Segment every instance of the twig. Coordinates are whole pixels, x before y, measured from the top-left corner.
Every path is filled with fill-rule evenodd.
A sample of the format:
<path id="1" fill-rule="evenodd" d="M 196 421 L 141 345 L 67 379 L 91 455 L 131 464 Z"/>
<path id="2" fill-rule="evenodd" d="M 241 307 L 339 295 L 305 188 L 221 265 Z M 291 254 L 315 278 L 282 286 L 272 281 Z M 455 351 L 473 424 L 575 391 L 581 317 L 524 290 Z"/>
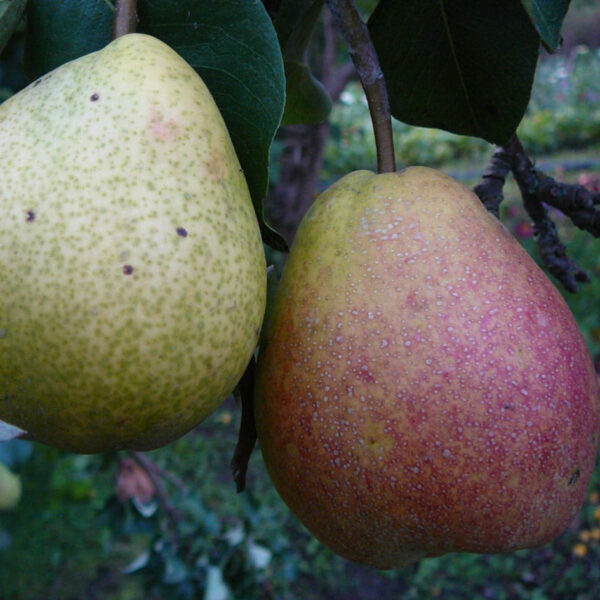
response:
<path id="1" fill-rule="evenodd" d="M 137 0 L 117 0 L 115 7 L 115 12 L 113 24 L 113 40 L 129 33 L 135 33 L 137 26 Z"/>
<path id="2" fill-rule="evenodd" d="M 503 188 L 507 175 L 511 170 L 513 155 L 504 147 L 498 147 L 495 151 L 485 172 L 482 177 L 483 181 L 473 189 L 478 196 L 488 211 L 499 218 L 499 207 L 504 198 L 503 193 Z"/>
<path id="3" fill-rule="evenodd" d="M 518 137 L 514 135 L 506 145 L 497 149 L 494 154 L 480 184 L 473 189 L 488 210 L 498 216 L 500 204 L 503 198 L 502 190 L 509 170 L 511 170 L 519 187 L 525 208 L 533 222 L 533 231 L 542 260 L 549 272 L 556 277 L 567 290 L 574 293 L 578 288 L 578 283 L 591 281 L 586 272 L 567 256 L 566 248 L 560 240 L 557 229 L 548 212 L 546 206 L 551 206 L 563 212 L 578 227 L 591 233 L 596 237 L 600 237 L 600 211 L 595 209 L 600 203 L 600 193 L 591 192 L 583 186 L 558 182 L 535 168 L 525 151 Z"/>
<path id="4" fill-rule="evenodd" d="M 562 183 L 536 170 L 539 178 L 538 186 L 538 199 L 542 202 L 552 206 L 558 209 L 570 218 L 573 223 L 580 229 L 588 231 L 595 237 L 600 237 L 600 212 L 594 208 L 600 204 L 600 193 L 594 193 L 581 185 Z"/>
<path id="5" fill-rule="evenodd" d="M 238 440 L 235 448 L 233 457 L 230 464 L 233 477 L 236 484 L 237 493 L 244 491 L 246 484 L 246 477 L 249 461 L 257 439 L 257 434 L 256 425 L 254 417 L 254 388 L 255 360 L 253 356 L 239 384 L 239 392 L 241 397 L 242 411 Z"/>
<path id="6" fill-rule="evenodd" d="M 391 172 L 396 170 L 390 107 L 386 86 L 377 55 L 368 30 L 365 24 L 362 20 L 353 0 L 327 0 L 328 6 L 336 24 L 340 29 L 349 47 L 349 52 L 354 63 L 366 96 L 373 125 L 377 151 L 378 173 Z"/>
<path id="7" fill-rule="evenodd" d="M 578 282 L 589 282 L 589 275 L 567 256 L 565 247 L 561 242 L 555 225 L 551 219 L 544 205 L 544 194 L 541 194 L 542 187 L 540 183 L 545 176 L 536 171 L 533 164 L 527 156 L 519 139 L 515 134 L 508 145 L 508 151 L 513 155 L 512 170 L 522 195 L 525 208 L 533 222 L 533 231 L 539 250 L 541 258 L 551 274 L 557 278 L 568 291 L 575 293 L 578 288 Z M 553 182 L 558 186 L 564 185 Z"/>
<path id="8" fill-rule="evenodd" d="M 349 83 L 357 78 L 356 68 L 352 62 L 348 62 L 335 71 L 335 74 L 330 83 L 327 87 L 331 98 L 333 102 L 337 102 L 345 89 Z"/>

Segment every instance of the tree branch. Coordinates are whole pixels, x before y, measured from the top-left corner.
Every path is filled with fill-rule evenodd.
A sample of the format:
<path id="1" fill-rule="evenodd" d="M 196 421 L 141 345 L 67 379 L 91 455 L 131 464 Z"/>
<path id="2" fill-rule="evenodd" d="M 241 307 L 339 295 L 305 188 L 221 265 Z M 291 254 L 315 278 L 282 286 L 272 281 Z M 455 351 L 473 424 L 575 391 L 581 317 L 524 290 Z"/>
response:
<path id="1" fill-rule="evenodd" d="M 522 195 L 525 208 L 533 222 L 533 231 L 539 250 L 541 258 L 551 274 L 555 276 L 569 292 L 575 293 L 578 288 L 578 282 L 589 282 L 589 275 L 567 256 L 566 249 L 561 242 L 555 225 L 543 203 L 550 197 L 549 191 L 541 192 L 550 189 L 547 184 L 541 185 L 541 180 L 546 177 L 535 170 L 534 166 L 526 154 L 520 141 L 516 135 L 511 140 L 508 146 L 508 151 L 513 155 L 512 170 Z M 560 196 L 559 189 L 566 189 L 565 184 L 559 184 L 552 180 L 557 187 L 552 195 L 556 197 Z"/>
<path id="2" fill-rule="evenodd" d="M 573 223 L 580 229 L 588 231 L 595 237 L 600 237 L 600 212 L 594 208 L 600 204 L 600 193 L 595 193 L 580 185 L 561 183 L 537 170 L 536 172 L 539 178 L 538 185 L 538 197 L 540 201 L 558 209 L 570 218 Z"/>
<path id="3" fill-rule="evenodd" d="M 115 12 L 113 24 L 113 40 L 129 33 L 135 33 L 137 26 L 137 0 L 117 0 L 115 7 Z"/>
<path id="4" fill-rule="evenodd" d="M 335 74 L 327 87 L 329 93 L 333 103 L 338 101 L 342 93 L 350 82 L 355 79 L 356 79 L 357 75 L 355 67 L 352 62 L 348 62 L 336 70 Z"/>
<path id="5" fill-rule="evenodd" d="M 355 66 L 366 96 L 373 125 L 377 151 L 378 173 L 396 171 L 390 108 L 386 85 L 376 52 L 367 28 L 360 16 L 353 0 L 327 0 L 329 8 L 336 24 L 340 29 L 349 47 L 349 51 Z"/>
<path id="6" fill-rule="evenodd" d="M 596 237 L 600 237 L 600 211 L 596 210 L 600 203 L 600 193 L 591 191 L 583 186 L 558 182 L 535 168 L 525 151 L 518 137 L 514 135 L 508 143 L 496 150 L 483 177 L 483 181 L 473 189 L 488 210 L 498 217 L 499 206 L 503 198 L 502 189 L 509 170 L 511 170 L 519 187 L 525 208 L 533 222 L 533 231 L 542 260 L 549 272 L 556 277 L 567 290 L 574 293 L 578 288 L 578 283 L 591 281 L 586 272 L 567 256 L 566 248 L 560 240 L 557 229 L 548 212 L 546 206 L 554 207 L 570 218 L 576 226 L 591 233 Z"/>
<path id="7" fill-rule="evenodd" d="M 483 203 L 487 210 L 499 218 L 499 207 L 504 198 L 503 193 L 503 188 L 507 175 L 511 170 L 513 155 L 504 147 L 497 147 L 483 176 L 483 181 L 473 189 Z"/>

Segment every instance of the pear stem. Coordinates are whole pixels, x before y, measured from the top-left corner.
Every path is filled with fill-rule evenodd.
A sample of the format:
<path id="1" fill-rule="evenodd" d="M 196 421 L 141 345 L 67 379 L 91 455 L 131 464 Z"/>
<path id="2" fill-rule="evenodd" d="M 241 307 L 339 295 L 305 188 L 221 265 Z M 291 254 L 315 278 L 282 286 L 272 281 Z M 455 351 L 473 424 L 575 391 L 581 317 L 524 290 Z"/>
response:
<path id="1" fill-rule="evenodd" d="M 113 24 L 113 40 L 129 33 L 135 33 L 137 26 L 137 0 L 117 0 L 115 7 L 115 14 Z"/>
<path id="2" fill-rule="evenodd" d="M 359 13 L 353 0 L 327 0 L 328 6 L 335 22 L 341 31 L 348 45 L 350 54 L 364 90 L 372 120 L 377 151 L 378 173 L 391 172 L 396 170 L 390 105 L 386 85 L 377 54 L 368 30 Z"/>

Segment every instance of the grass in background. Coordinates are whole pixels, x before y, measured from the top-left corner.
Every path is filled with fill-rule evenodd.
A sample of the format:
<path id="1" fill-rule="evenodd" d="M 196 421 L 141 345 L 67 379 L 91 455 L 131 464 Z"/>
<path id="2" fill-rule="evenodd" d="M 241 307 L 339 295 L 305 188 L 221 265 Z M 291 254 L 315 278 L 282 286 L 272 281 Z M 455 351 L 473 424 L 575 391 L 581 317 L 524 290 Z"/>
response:
<path id="1" fill-rule="evenodd" d="M 197 429 L 168 447 L 146 454 L 170 476 L 163 479 L 171 506 L 146 506 L 130 501 L 120 502 L 115 495 L 117 455 L 84 456 L 68 454 L 34 444 L 30 458 L 19 468 L 26 490 L 17 511 L 0 515 L 0 537 L 6 541 L 0 551 L 0 597 L 4 600 L 170 600 L 202 598 L 206 600 L 361 600 L 378 597 L 404 600 L 457 599 L 596 600 L 600 595 L 600 482 L 597 473 L 578 519 L 565 534 L 543 548 L 500 555 L 449 554 L 394 571 L 380 572 L 342 560 L 314 539 L 289 512 L 272 488 L 259 451 L 254 453 L 250 467 L 248 491 L 236 495 L 227 465 L 235 443 L 238 413 L 231 401 Z"/>

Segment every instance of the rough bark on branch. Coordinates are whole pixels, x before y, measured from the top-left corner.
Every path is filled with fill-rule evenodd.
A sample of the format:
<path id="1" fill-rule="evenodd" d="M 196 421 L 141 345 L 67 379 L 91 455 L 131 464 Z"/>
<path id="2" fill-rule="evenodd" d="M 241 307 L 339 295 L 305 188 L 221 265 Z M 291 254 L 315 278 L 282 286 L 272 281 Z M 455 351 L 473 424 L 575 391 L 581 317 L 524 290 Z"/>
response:
<path id="1" fill-rule="evenodd" d="M 473 189 L 487 209 L 499 219 L 499 207 L 504 198 L 503 189 L 507 175 L 511 171 L 512 161 L 512 155 L 503 147 L 498 147 L 495 151 L 485 172 L 482 177 L 483 181 Z"/>
<path id="2" fill-rule="evenodd" d="M 526 154 L 518 137 L 514 136 L 509 145 L 509 151 L 513 154 L 512 168 L 513 174 L 521 192 L 525 208 L 533 222 L 533 231 L 542 260 L 550 273 L 555 276 L 568 291 L 574 293 L 578 290 L 578 283 L 589 282 L 589 275 L 567 256 L 566 248 L 560 240 L 557 229 L 546 208 L 545 204 L 550 195 L 543 190 L 550 190 L 547 186 L 551 179 L 536 170 L 532 162 Z M 565 189 L 566 184 L 555 183 L 554 190 Z M 541 185 L 542 180 L 546 180 L 545 184 Z"/>
<path id="3" fill-rule="evenodd" d="M 480 184 L 473 189 L 489 211 L 498 216 L 500 203 L 504 197 L 502 191 L 508 171 L 512 171 L 520 190 L 525 208 L 533 222 L 533 231 L 543 263 L 568 291 L 577 292 L 579 282 L 590 282 L 587 273 L 568 257 L 566 248 L 560 240 L 558 232 L 546 207 L 554 207 L 570 218 L 576 226 L 591 233 L 596 237 L 600 237 L 600 212 L 596 208 L 600 203 L 600 193 L 588 191 L 584 186 L 558 182 L 537 169 L 527 155 L 516 134 L 507 145 L 498 148 L 494 154 Z"/>

